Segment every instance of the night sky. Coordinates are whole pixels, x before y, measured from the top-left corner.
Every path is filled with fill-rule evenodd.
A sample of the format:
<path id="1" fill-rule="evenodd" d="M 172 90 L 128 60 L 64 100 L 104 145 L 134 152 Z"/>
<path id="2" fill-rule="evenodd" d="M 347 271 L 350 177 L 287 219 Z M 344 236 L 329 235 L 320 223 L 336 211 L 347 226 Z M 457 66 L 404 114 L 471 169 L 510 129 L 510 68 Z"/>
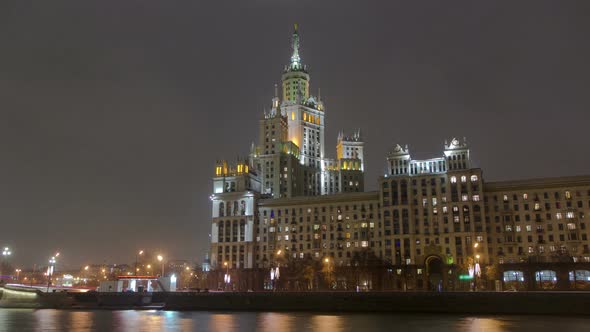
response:
<path id="1" fill-rule="evenodd" d="M 327 109 L 326 153 L 334 157 L 337 131 L 360 126 L 365 138 L 367 189 L 375 189 L 377 177 L 384 172 L 386 153 L 394 143 L 409 144 L 413 158 L 428 158 L 441 155 L 444 139 L 467 136 L 475 166 L 483 168 L 486 181 L 553 176 L 589 174 L 590 72 L 590 1 L 341 1 L 260 0 L 256 1 L 157 1 L 153 0 L 51 1 L 4 0 L 0 4 L 0 245 L 12 246 L 15 265 L 45 264 L 52 253 L 59 249 L 61 266 L 74 267 L 79 264 L 133 262 L 136 249 L 158 250 L 168 258 L 200 260 L 209 246 L 211 178 L 215 160 L 247 155 L 251 141 L 257 141 L 258 123 L 264 108 L 269 108 L 274 88 L 290 55 L 290 38 L 294 22 L 299 23 L 302 42 L 301 57 L 310 70 L 313 95 L 319 86 Z"/>

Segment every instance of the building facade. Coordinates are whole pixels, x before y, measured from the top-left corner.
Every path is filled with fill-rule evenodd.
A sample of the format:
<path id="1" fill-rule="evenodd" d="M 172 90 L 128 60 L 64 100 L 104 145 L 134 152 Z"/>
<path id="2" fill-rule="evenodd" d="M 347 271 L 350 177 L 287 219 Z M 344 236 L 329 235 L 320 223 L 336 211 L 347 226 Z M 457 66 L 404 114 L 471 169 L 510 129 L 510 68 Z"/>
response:
<path id="1" fill-rule="evenodd" d="M 267 272 L 280 266 L 329 265 L 329 272 L 370 265 L 380 271 L 377 280 L 374 274 L 362 285 L 390 289 L 459 289 L 461 279 L 469 280 L 469 287 L 476 287 L 477 277 L 509 282 L 525 282 L 568 281 L 590 277 L 590 252 L 586 222 L 590 209 L 590 176 L 585 176 L 497 182 L 484 182 L 482 169 L 472 166 L 468 141 L 454 138 L 445 142 L 440 156 L 425 160 L 412 159 L 408 146 L 395 145 L 386 157 L 387 172 L 378 179 L 378 191 L 364 192 L 364 144 L 359 130 L 349 135 L 340 132 L 336 141 L 336 158 L 327 158 L 324 147 L 325 107 L 319 96 L 310 96 L 310 75 L 300 56 L 298 31 L 296 26 L 292 39 L 292 56 L 282 75 L 282 96 L 276 87 L 270 110 L 264 112 L 260 121 L 258 144 L 253 144 L 249 156 L 231 165 L 225 160 L 217 162 L 213 180 L 211 238 L 211 268 L 223 271 L 257 271 L 261 273 L 248 288 L 256 288 L 271 276 Z M 578 271 L 570 267 L 542 265 L 559 263 L 588 264 L 589 268 Z M 329 281 L 333 288 L 354 283 L 344 277 L 335 277 Z M 508 270 L 504 267 L 518 268 L 518 264 L 538 264 L 532 269 Z M 313 288 L 311 280 L 306 287 Z"/>

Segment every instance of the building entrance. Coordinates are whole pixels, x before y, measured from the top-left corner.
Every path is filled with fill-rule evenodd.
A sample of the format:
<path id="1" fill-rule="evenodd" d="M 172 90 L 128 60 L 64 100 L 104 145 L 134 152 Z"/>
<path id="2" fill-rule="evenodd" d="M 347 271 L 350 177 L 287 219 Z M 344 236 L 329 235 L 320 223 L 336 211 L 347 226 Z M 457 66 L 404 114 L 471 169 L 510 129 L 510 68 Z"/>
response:
<path id="1" fill-rule="evenodd" d="M 443 264 L 441 259 L 437 256 L 431 256 L 426 259 L 426 263 L 428 279 L 428 290 L 433 291 L 442 291 L 443 287 Z"/>

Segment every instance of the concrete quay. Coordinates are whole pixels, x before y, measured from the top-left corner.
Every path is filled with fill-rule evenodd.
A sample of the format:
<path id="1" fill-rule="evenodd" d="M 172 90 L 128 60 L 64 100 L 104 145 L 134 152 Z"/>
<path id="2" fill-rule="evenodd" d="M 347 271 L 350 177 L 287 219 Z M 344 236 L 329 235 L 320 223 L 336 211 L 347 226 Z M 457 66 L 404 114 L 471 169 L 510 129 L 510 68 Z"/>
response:
<path id="1" fill-rule="evenodd" d="M 441 293 L 429 292 L 256 292 L 232 293 L 169 293 L 164 308 L 168 310 L 231 310 L 254 311 L 311 311 L 334 312 L 372 312 L 395 313 L 444 313 L 467 314 L 525 314 L 590 315 L 590 293 L 572 292 L 445 292 Z"/>
<path id="2" fill-rule="evenodd" d="M 220 292 L 116 293 L 46 293 L 39 291 L 4 288 L 0 290 L 0 308 L 19 308 L 96 309 L 116 310 L 127 309 L 132 310 L 145 309 L 223 311 L 294 311 L 408 313 L 497 314 L 579 315 L 590 315 L 590 292 L 402 292 Z"/>

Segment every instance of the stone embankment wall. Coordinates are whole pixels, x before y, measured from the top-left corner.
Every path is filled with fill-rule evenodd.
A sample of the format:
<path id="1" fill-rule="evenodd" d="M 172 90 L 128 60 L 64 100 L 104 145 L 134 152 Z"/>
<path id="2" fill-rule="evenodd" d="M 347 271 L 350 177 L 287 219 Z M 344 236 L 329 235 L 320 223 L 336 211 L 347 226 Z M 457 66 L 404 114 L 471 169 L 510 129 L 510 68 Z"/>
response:
<path id="1" fill-rule="evenodd" d="M 439 293 L 419 292 L 382 292 L 360 293 L 337 292 L 293 293 L 170 293 L 167 298 L 165 308 L 172 310 L 236 310 L 259 311 L 304 311 L 369 312 L 438 313 L 493 314 L 568 314 L 585 315 L 590 314 L 590 293 L 554 292 L 456 292 Z"/>

